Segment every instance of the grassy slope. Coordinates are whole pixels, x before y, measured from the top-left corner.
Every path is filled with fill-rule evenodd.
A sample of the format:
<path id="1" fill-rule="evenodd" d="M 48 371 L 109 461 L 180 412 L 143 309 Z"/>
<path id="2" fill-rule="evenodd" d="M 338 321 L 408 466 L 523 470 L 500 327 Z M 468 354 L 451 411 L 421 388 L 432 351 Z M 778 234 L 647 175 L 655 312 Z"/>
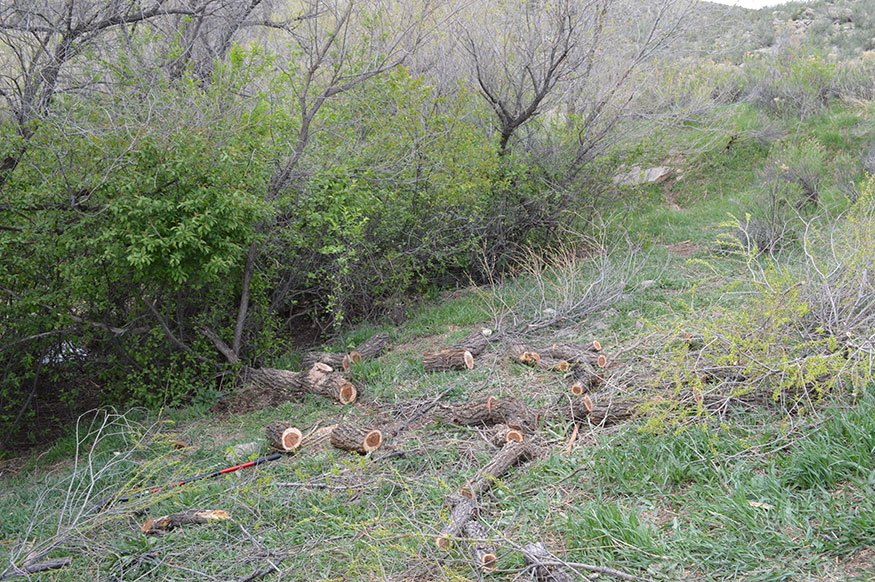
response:
<path id="1" fill-rule="evenodd" d="M 483 501 L 481 518 L 499 552 L 499 570 L 486 574 L 471 568 L 464 543 L 442 552 L 432 542 L 448 514 L 443 500 L 495 453 L 479 431 L 430 421 L 417 422 L 374 457 L 362 458 L 323 446 L 253 469 L 148 495 L 97 513 L 77 515 L 104 491 L 136 492 L 148 484 L 169 482 L 223 465 L 233 444 L 262 440 L 263 425 L 273 419 L 289 419 L 307 432 L 345 419 L 404 420 L 438 394 L 450 402 L 488 393 L 520 397 L 536 407 L 554 404 L 567 389 L 557 376 L 513 366 L 490 355 L 473 372 L 425 375 L 418 357 L 423 350 L 446 345 L 477 324 L 490 324 L 490 290 L 471 290 L 419 308 L 401 328 L 388 327 L 397 345 L 387 356 L 356 368 L 353 378 L 365 393 L 358 404 L 344 407 L 313 398 L 247 414 L 216 418 L 203 409 L 169 411 L 160 417 L 139 412 L 104 419 L 105 426 L 88 425 L 15 471 L 4 470 L 0 492 L 0 562 L 5 564 L 57 538 L 51 556 L 74 555 L 73 567 L 43 576 L 47 579 L 203 579 L 234 580 L 282 563 L 265 580 L 515 580 L 524 566 L 518 547 L 529 541 L 544 540 L 563 560 L 607 566 L 656 580 L 871 580 L 875 572 L 875 397 L 865 393 L 852 408 L 837 402 L 814 417 L 793 417 L 768 409 L 656 433 L 640 431 L 637 422 L 615 428 L 581 427 L 577 441 L 567 447 L 571 424 L 547 422 L 539 434 L 552 449 L 549 457 L 513 471 Z M 651 251 L 638 278 L 654 282 L 564 331 L 566 340 L 601 338 L 610 354 L 689 309 L 724 301 L 723 286 L 742 274 L 738 266 L 710 254 L 727 212 L 742 213 L 755 196 L 755 169 L 768 158 L 770 145 L 744 141 L 727 149 L 721 146 L 690 161 L 682 179 L 671 184 L 670 202 L 662 185 L 626 193 L 631 230 L 647 235 Z M 805 123 L 798 131 L 826 146 L 831 155 L 859 153 L 863 110 L 839 108 Z M 229 522 L 177 530 L 162 538 L 147 538 L 137 529 L 144 518 L 191 507 L 221 507 L 233 515 Z M 504 297 L 525 292 L 530 283 L 523 280 L 501 288 Z M 740 107 L 731 112 L 740 127 L 753 122 L 750 110 Z M 353 331 L 352 344 L 378 329 L 372 326 Z M 842 206 L 838 192 L 827 191 L 827 205 Z M 177 451 L 175 439 L 189 440 L 193 446 Z M 104 470 L 90 491 L 93 468 Z M 292 355 L 277 365 L 292 365 L 300 356 Z M 689 258 L 709 259 L 710 270 Z"/>

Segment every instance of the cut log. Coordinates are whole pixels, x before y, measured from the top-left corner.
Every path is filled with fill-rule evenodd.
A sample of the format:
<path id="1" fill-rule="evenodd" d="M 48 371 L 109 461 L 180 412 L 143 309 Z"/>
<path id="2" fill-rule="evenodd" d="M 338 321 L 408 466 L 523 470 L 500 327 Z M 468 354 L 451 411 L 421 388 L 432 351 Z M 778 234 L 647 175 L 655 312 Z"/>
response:
<path id="1" fill-rule="evenodd" d="M 594 342 L 588 346 L 577 346 L 569 344 L 553 344 L 546 352 L 553 358 L 567 361 L 573 365 L 581 364 L 585 364 L 602 368 L 607 366 L 607 359 L 605 355 L 601 353 L 601 344 Z M 599 346 L 595 350 L 595 344 Z"/>
<path id="2" fill-rule="evenodd" d="M 471 519 L 465 525 L 464 530 L 476 564 L 484 570 L 491 571 L 495 569 L 497 562 L 497 555 L 494 549 L 488 541 L 488 535 L 485 528 L 477 519 Z"/>
<path id="3" fill-rule="evenodd" d="M 574 578 L 568 571 L 558 564 L 559 560 L 548 551 L 545 545 L 541 542 L 527 544 L 522 550 L 526 562 L 531 569 L 532 577 L 538 582 L 573 582 Z"/>
<path id="4" fill-rule="evenodd" d="M 498 448 L 502 448 L 506 443 L 514 441 L 518 442 L 522 442 L 525 440 L 523 432 L 521 430 L 512 428 L 504 424 L 498 424 L 494 426 L 493 425 L 489 441 Z"/>
<path id="5" fill-rule="evenodd" d="M 462 403 L 443 406 L 439 415 L 454 424 L 465 426 L 492 426 L 498 424 L 503 424 L 515 429 L 532 432 L 538 424 L 538 413 L 531 409 L 522 401 L 512 398 L 500 398 L 493 396 L 486 396 Z"/>
<path id="6" fill-rule="evenodd" d="M 273 421 L 265 427 L 266 438 L 269 445 L 278 450 L 286 452 L 293 452 L 301 445 L 303 438 L 302 432 L 297 428 L 283 421 Z"/>
<path id="7" fill-rule="evenodd" d="M 570 409 L 572 420 L 585 423 L 589 422 L 594 425 L 611 425 L 631 419 L 634 415 L 636 407 L 641 404 L 642 400 L 616 401 L 611 401 L 604 403 L 594 403 L 587 394 L 571 401 Z"/>
<path id="8" fill-rule="evenodd" d="M 193 509 L 156 518 L 148 518 L 141 527 L 141 531 L 146 534 L 157 535 L 166 533 L 180 526 L 187 525 L 198 525 L 210 523 L 216 521 L 227 520 L 231 518 L 225 510 L 201 509 Z"/>
<path id="9" fill-rule="evenodd" d="M 378 429 L 367 429 L 348 424 L 340 424 L 331 433 L 331 441 L 332 445 L 338 448 L 363 454 L 376 450 L 383 444 L 383 439 L 382 432 Z"/>
<path id="10" fill-rule="evenodd" d="M 354 363 L 358 363 L 364 360 L 373 359 L 378 357 L 384 353 L 390 346 L 391 341 L 388 333 L 382 332 L 373 335 L 358 346 L 350 354 L 350 358 Z"/>
<path id="11" fill-rule="evenodd" d="M 274 391 L 287 393 L 291 395 L 304 393 L 320 395 L 337 400 L 343 404 L 354 402 L 358 394 L 355 386 L 346 379 L 343 375 L 324 363 L 317 363 L 308 370 L 301 372 L 269 368 L 245 368 L 247 380 Z"/>
<path id="12" fill-rule="evenodd" d="M 330 366 L 333 369 L 345 372 L 349 372 L 351 364 L 351 359 L 348 354 L 327 352 L 309 352 L 304 357 L 302 363 L 302 369 L 307 370 L 311 369 L 315 364 L 320 363 Z"/>
<path id="13" fill-rule="evenodd" d="M 474 361 L 471 352 L 464 350 L 443 349 L 437 352 L 427 352 L 423 354 L 423 364 L 427 372 L 434 372 L 456 370 L 469 370 L 474 368 Z"/>
<path id="14" fill-rule="evenodd" d="M 488 348 L 489 342 L 488 337 L 492 335 L 492 330 L 485 328 L 481 328 L 474 331 L 459 342 L 446 349 L 455 350 L 468 351 L 475 357 L 480 355 Z"/>
<path id="15" fill-rule="evenodd" d="M 476 502 L 472 499 L 453 494 L 448 497 L 448 503 L 450 507 L 450 512 L 448 521 L 442 529 L 439 535 L 435 540 L 436 545 L 442 549 L 449 549 L 454 539 L 458 537 L 468 522 L 475 517 L 478 509 Z"/>
<path id="16" fill-rule="evenodd" d="M 470 479 L 460 488 L 459 495 L 475 500 L 490 489 L 494 483 L 512 466 L 525 462 L 539 456 L 541 452 L 532 443 L 512 441 L 505 444 L 500 451 Z"/>

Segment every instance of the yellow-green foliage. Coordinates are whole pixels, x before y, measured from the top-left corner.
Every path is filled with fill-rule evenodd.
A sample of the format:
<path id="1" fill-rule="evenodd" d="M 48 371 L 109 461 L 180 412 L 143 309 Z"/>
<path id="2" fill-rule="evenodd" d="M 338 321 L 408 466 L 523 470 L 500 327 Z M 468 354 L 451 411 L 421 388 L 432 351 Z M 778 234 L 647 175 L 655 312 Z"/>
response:
<path id="1" fill-rule="evenodd" d="M 690 310 L 687 316 L 662 328 L 671 346 L 658 366 L 658 383 L 673 386 L 675 399 L 651 403 L 651 428 L 662 426 L 668 417 L 674 421 L 704 413 L 702 395 L 741 396 L 757 394 L 802 412 L 814 400 L 833 390 L 855 390 L 872 378 L 875 328 L 872 306 L 875 299 L 875 179 L 869 179 L 844 222 L 805 236 L 806 256 L 800 265 L 785 258 L 764 257 L 742 241 L 735 240 L 732 253 L 747 266 L 748 278 L 726 285 L 721 303 L 706 310 Z M 692 408 L 678 404 L 683 400 L 695 402 Z"/>

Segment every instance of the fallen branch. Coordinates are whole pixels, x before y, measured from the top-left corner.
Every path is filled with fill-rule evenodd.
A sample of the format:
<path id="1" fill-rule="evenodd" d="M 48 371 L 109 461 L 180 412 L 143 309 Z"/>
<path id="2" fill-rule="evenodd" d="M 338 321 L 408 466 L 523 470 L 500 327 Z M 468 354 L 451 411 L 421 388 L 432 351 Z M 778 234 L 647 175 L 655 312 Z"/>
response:
<path id="1" fill-rule="evenodd" d="M 378 357 L 387 350 L 390 345 L 390 338 L 387 333 L 381 332 L 370 337 L 349 353 L 315 352 L 310 352 L 306 354 L 302 362 L 302 368 L 308 369 L 319 362 L 330 366 L 334 369 L 349 372 L 352 364 Z"/>
<path id="2" fill-rule="evenodd" d="M 19 567 L 12 566 L 0 574 L 0 580 L 4 580 L 9 578 L 22 577 L 29 577 L 30 575 L 45 571 L 62 568 L 68 566 L 73 561 L 70 556 L 61 558 L 51 559 L 39 562 L 26 562 Z"/>
<path id="3" fill-rule="evenodd" d="M 488 338 L 492 335 L 492 330 L 485 328 L 481 328 L 474 331 L 459 342 L 446 349 L 455 350 L 468 351 L 475 357 L 480 355 L 488 348 L 489 344 Z"/>
<path id="4" fill-rule="evenodd" d="M 544 543 L 540 542 L 537 542 L 528 544 L 521 549 L 525 560 L 531 571 L 533 578 L 538 582 L 573 582 L 574 578 L 564 569 L 559 561 L 549 552 Z"/>
<path id="5" fill-rule="evenodd" d="M 459 495 L 473 500 L 477 499 L 489 490 L 496 481 L 511 467 L 528 461 L 541 455 L 542 451 L 532 443 L 512 441 L 507 443 L 496 453 L 494 457 L 460 488 Z"/>
<path id="6" fill-rule="evenodd" d="M 475 517 L 478 510 L 477 504 L 473 499 L 462 496 L 458 494 L 453 494 L 448 497 L 448 504 L 450 507 L 449 519 L 442 529 L 439 536 L 435 540 L 436 545 L 442 549 L 448 549 L 452 546 L 453 539 L 458 537 L 468 522 Z"/>
<path id="7" fill-rule="evenodd" d="M 537 582 L 573 582 L 574 578 L 566 569 L 572 568 L 590 571 L 612 576 L 620 579 L 638 582 L 654 582 L 653 580 L 632 575 L 610 568 L 575 562 L 567 562 L 559 560 L 553 556 L 542 542 L 529 543 L 523 547 L 522 551 L 527 564 Z"/>
<path id="8" fill-rule="evenodd" d="M 490 434 L 489 441 L 498 448 L 502 448 L 506 444 L 510 442 L 522 442 L 525 440 L 523 432 L 518 429 L 512 428 L 504 424 L 498 424 L 493 426 Z"/>
<path id="9" fill-rule="evenodd" d="M 167 533 L 177 527 L 185 525 L 200 525 L 230 519 L 230 515 L 225 510 L 201 509 L 195 509 L 166 515 L 161 517 L 147 519 L 141 527 L 141 532 L 152 535 L 159 535 Z"/>

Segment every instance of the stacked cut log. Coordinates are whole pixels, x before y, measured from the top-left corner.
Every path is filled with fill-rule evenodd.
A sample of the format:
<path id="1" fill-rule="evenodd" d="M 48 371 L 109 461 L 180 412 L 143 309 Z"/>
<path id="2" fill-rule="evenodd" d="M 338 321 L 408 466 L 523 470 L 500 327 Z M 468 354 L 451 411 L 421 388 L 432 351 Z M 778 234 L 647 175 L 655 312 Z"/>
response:
<path id="1" fill-rule="evenodd" d="M 571 389 L 572 394 L 578 395 L 593 390 L 603 383 L 604 377 L 598 370 L 607 366 L 607 358 L 601 353 L 602 347 L 598 341 L 594 341 L 585 346 L 578 346 L 567 344 L 553 344 L 548 351 L 551 357 L 569 362 L 570 369 L 566 377 L 573 381 Z"/>
<path id="2" fill-rule="evenodd" d="M 341 373 L 337 372 L 329 365 L 322 363 L 316 363 L 310 369 L 300 372 L 270 368 L 246 368 L 245 373 L 248 380 L 272 391 L 289 393 L 289 395 L 314 394 L 337 400 L 344 405 L 355 401 L 357 396 L 357 389 Z"/>
<path id="3" fill-rule="evenodd" d="M 390 344 L 389 334 L 380 332 L 370 337 L 349 353 L 309 352 L 303 359 L 302 366 L 305 370 L 310 368 L 317 363 L 323 363 L 338 371 L 349 372 L 352 364 L 378 357 L 387 350 Z"/>
<path id="4" fill-rule="evenodd" d="M 269 445 L 277 450 L 285 452 L 293 452 L 299 448 L 303 440 L 303 434 L 299 429 L 283 421 L 273 421 L 265 427 L 266 439 Z"/>
<path id="5" fill-rule="evenodd" d="M 538 422 L 538 413 L 530 408 L 522 401 L 512 398 L 501 398 L 493 396 L 485 396 L 461 403 L 444 405 L 438 415 L 454 424 L 465 426 L 490 426 L 502 424 L 514 429 L 529 432 L 533 431 Z"/>
<path id="6" fill-rule="evenodd" d="M 163 534 L 183 525 L 198 525 L 210 523 L 216 521 L 227 520 L 231 518 L 225 510 L 201 509 L 194 509 L 171 514 L 156 518 L 147 519 L 145 523 L 141 526 L 141 531 L 146 534 L 157 535 Z"/>
<path id="7" fill-rule="evenodd" d="M 492 333 L 490 329 L 482 328 L 474 331 L 459 342 L 441 350 L 432 352 L 424 352 L 423 357 L 423 364 L 426 372 L 434 372 L 458 370 L 469 370 L 474 368 L 474 358 L 484 352 L 488 347 L 489 343 L 488 338 Z"/>
<path id="8" fill-rule="evenodd" d="M 360 454 L 366 454 L 375 450 L 381 447 L 383 443 L 383 436 L 381 431 L 375 428 L 369 429 L 363 428 L 348 424 L 342 424 L 335 427 L 331 433 L 330 439 L 333 446 L 345 450 L 356 452 Z"/>

